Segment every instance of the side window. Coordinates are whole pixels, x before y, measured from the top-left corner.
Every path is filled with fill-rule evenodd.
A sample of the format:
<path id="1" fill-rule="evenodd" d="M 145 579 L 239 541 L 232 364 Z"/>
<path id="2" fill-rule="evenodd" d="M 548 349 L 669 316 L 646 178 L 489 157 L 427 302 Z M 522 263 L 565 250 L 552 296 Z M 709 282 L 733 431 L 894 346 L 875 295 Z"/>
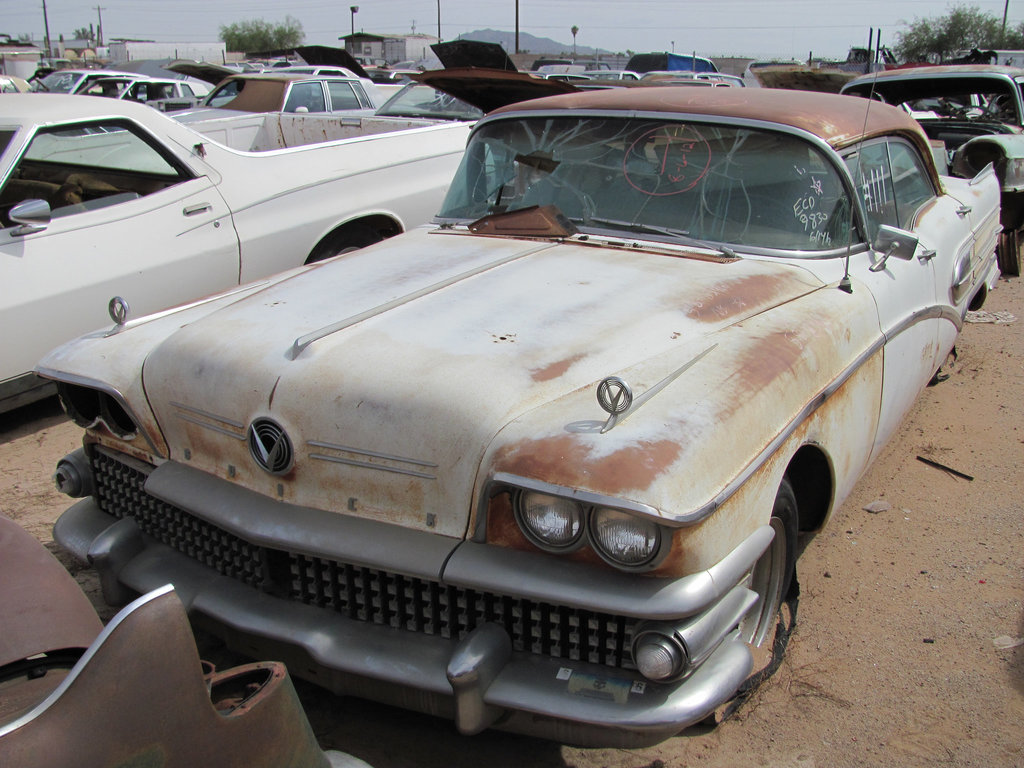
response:
<path id="1" fill-rule="evenodd" d="M 5 215 L 10 208 L 28 199 L 41 199 L 49 203 L 55 218 L 133 200 L 175 185 L 190 178 L 187 172 L 174 164 L 121 120 L 50 129 L 37 133 L 14 168 L 0 193 L 0 223 L 8 227 L 11 223 Z"/>
<path id="2" fill-rule="evenodd" d="M 896 204 L 898 225 L 905 229 L 912 229 L 917 212 L 924 203 L 936 196 L 929 175 L 919 155 L 910 145 L 894 141 L 889 144 L 889 151 Z"/>
<path id="3" fill-rule="evenodd" d="M 363 106 L 350 83 L 346 82 L 332 81 L 328 81 L 328 89 L 331 97 L 332 111 L 336 111 L 346 109 L 357 109 Z"/>
<path id="4" fill-rule="evenodd" d="M 869 221 L 870 234 L 873 239 L 880 225 L 885 224 L 906 229 L 912 228 L 916 214 L 923 204 L 936 195 L 925 165 L 917 152 L 908 144 L 901 141 L 893 140 L 875 142 L 862 146 L 858 151 L 846 156 L 845 160 L 864 203 Z"/>
<path id="5" fill-rule="evenodd" d="M 302 82 L 294 83 L 291 87 L 284 108 L 284 112 L 297 112 L 301 110 L 312 113 L 327 111 L 323 89 L 319 81 L 315 82 Z"/>
<path id="6" fill-rule="evenodd" d="M 870 240 L 874 240 L 880 225 L 899 226 L 887 147 L 884 141 L 860 145 L 858 150 L 845 156 L 844 159 L 854 181 L 855 186 L 862 200 L 867 215 Z"/>
<path id="7" fill-rule="evenodd" d="M 211 107 L 219 108 L 224 107 L 236 97 L 245 86 L 245 80 L 233 80 L 214 90 L 207 98 L 205 105 Z"/>

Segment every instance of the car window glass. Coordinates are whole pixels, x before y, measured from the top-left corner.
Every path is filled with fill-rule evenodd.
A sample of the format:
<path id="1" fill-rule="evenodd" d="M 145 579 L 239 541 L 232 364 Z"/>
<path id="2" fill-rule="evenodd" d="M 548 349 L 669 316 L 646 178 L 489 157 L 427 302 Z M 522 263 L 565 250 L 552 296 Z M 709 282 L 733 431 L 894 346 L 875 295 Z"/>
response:
<path id="1" fill-rule="evenodd" d="M 787 251 L 829 251 L 847 245 L 849 218 L 847 193 L 837 169 L 816 146 L 790 133 L 668 119 L 612 118 L 581 119 L 573 117 L 496 121 L 476 131 L 444 204 L 441 217 L 469 220 L 537 205 L 554 205 L 583 231 L 605 229 L 680 237 Z"/>
<path id="2" fill-rule="evenodd" d="M 915 215 L 922 205 L 934 196 L 934 191 L 926 169 L 919 156 L 910 146 L 901 142 L 892 142 L 888 145 L 898 225 L 906 230 L 912 228 Z"/>
<path id="3" fill-rule="evenodd" d="M 328 88 L 331 99 L 331 109 L 335 111 L 346 109 L 357 109 L 363 106 L 360 102 L 351 84 L 347 82 L 337 81 L 328 81 Z"/>
<path id="4" fill-rule="evenodd" d="M 846 155 L 844 159 L 851 174 L 864 206 L 868 221 L 869 235 L 873 240 L 881 224 L 899 226 L 888 153 L 886 142 L 881 141 L 863 145 L 858 150 Z"/>
<path id="5" fill-rule="evenodd" d="M 207 98 L 205 105 L 211 107 L 222 107 L 230 102 L 242 91 L 245 86 L 245 80 L 232 80 L 215 89 Z"/>
<path id="6" fill-rule="evenodd" d="M 297 112 L 301 107 L 310 112 L 326 112 L 326 107 L 323 89 L 320 82 L 299 82 L 291 85 L 284 109 L 285 112 Z"/>
<path id="7" fill-rule="evenodd" d="M 27 199 L 42 199 L 49 203 L 55 217 L 78 213 L 139 198 L 177 184 L 189 177 L 187 173 L 175 165 L 122 122 L 97 122 L 78 126 L 56 128 L 37 133 L 12 172 L 0 194 L 0 209 L 5 227 L 11 225 L 5 214 L 10 208 Z"/>

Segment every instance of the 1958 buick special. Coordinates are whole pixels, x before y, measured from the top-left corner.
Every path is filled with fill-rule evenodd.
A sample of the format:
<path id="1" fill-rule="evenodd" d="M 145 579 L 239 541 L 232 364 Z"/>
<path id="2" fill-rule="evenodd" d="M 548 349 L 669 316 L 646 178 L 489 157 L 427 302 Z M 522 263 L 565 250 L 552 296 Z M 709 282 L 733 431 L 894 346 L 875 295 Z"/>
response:
<path id="1" fill-rule="evenodd" d="M 453 718 L 463 734 L 492 727 L 582 744 L 632 746 L 657 742 L 702 719 L 732 697 L 754 668 L 752 647 L 768 644 L 794 576 L 797 534 L 821 529 L 951 351 L 967 309 L 979 306 L 996 280 L 999 184 L 990 168 L 971 180 L 940 177 L 919 124 L 897 108 L 846 97 L 794 91 L 656 88 L 584 92 L 502 107 L 478 123 L 435 225 L 164 315 L 125 321 L 57 349 L 42 361 L 39 373 L 56 381 L 67 413 L 86 429 L 84 445 L 57 468 L 58 487 L 79 500 L 59 519 L 54 537 L 97 569 L 112 603 L 170 581 L 195 619 L 247 654 L 285 660 L 291 672 L 334 690 Z"/>

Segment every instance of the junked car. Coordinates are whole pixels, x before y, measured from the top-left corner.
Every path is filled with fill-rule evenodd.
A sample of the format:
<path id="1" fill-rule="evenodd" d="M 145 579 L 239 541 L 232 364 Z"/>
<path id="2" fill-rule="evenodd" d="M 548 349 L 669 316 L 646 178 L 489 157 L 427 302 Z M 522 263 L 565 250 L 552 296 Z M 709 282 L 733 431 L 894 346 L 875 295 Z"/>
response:
<path id="1" fill-rule="evenodd" d="M 1024 102 L 1021 89 L 1024 84 L 1024 69 L 1003 66 L 961 64 L 896 69 L 858 77 L 843 86 L 841 93 L 871 98 L 902 107 L 918 120 L 929 137 L 936 143 L 944 161 L 955 175 L 970 179 L 991 162 L 1002 185 L 999 267 L 1004 275 L 1020 276 L 1024 243 Z"/>
<path id="2" fill-rule="evenodd" d="M 203 83 L 198 81 L 188 82 L 178 79 L 165 79 L 137 76 L 115 76 L 97 79 L 77 92 L 81 94 L 128 100 L 146 104 L 164 111 L 172 111 L 196 106 L 200 99 L 208 94 L 210 89 Z"/>
<path id="3" fill-rule="evenodd" d="M 172 313 L 124 322 L 56 349 L 40 363 L 39 373 L 57 382 L 67 414 L 85 429 L 84 448 L 58 464 L 58 486 L 77 500 L 54 526 L 58 543 L 99 570 L 108 600 L 172 581 L 195 621 L 251 655 L 269 647 L 297 674 L 336 691 L 449 717 L 463 734 L 494 728 L 586 745 L 636 746 L 658 742 L 705 718 L 733 697 L 754 669 L 754 647 L 770 648 L 779 610 L 794 582 L 798 535 L 820 531 L 948 356 L 969 307 L 979 307 L 995 280 L 999 188 L 991 168 L 969 181 L 939 175 L 922 128 L 902 110 L 834 95 L 754 89 L 635 88 L 598 90 L 534 100 L 499 109 L 477 122 L 435 225 Z"/>
<path id="4" fill-rule="evenodd" d="M 96 80 L 108 77 L 117 76 L 137 77 L 138 73 L 115 70 L 91 69 L 60 69 L 31 81 L 31 91 L 58 94 L 69 94 L 78 92 Z"/>
<path id="5" fill-rule="evenodd" d="M 0 284 L 0 319 L 6 335 L 0 358 L 0 412 L 52 393 L 52 388 L 31 373 L 40 356 L 53 346 L 105 323 L 109 299 L 119 294 L 134 313 L 146 314 L 379 240 L 428 221 L 442 198 L 465 145 L 468 128 L 456 122 L 432 125 L 402 118 L 246 113 L 184 125 L 155 110 L 129 101 L 54 95 L 4 94 L 5 113 L 0 119 Z"/>
<path id="6" fill-rule="evenodd" d="M 250 112 L 329 113 L 345 112 L 370 114 L 386 100 L 375 89 L 372 83 L 366 83 L 357 77 L 351 77 L 281 72 L 239 74 L 227 78 L 215 87 L 202 101 L 197 109 L 176 117 L 185 121 L 209 119 L 212 109 L 219 110 L 219 114 Z"/>

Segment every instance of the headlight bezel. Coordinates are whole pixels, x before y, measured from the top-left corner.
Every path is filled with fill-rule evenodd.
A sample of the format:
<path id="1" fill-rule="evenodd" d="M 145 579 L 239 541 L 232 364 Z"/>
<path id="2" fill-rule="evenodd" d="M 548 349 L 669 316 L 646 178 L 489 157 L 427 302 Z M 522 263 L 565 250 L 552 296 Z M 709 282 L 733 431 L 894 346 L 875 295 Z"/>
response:
<path id="1" fill-rule="evenodd" d="M 530 544 L 547 553 L 561 555 L 580 553 L 585 557 L 594 557 L 622 572 L 649 572 L 658 567 L 671 551 L 673 538 L 670 527 L 665 525 L 654 508 L 639 503 L 609 498 L 603 495 L 580 491 L 515 476 L 502 474 L 491 479 L 496 486 L 491 492 L 507 495 L 518 532 Z M 553 544 L 534 532 L 525 522 L 522 505 L 524 495 L 535 493 L 555 499 L 561 503 L 574 505 L 583 517 L 582 531 L 562 545 Z M 599 544 L 594 528 L 595 512 L 599 518 L 605 509 L 645 527 L 649 525 L 654 534 L 654 542 L 646 556 L 638 559 L 618 559 Z"/>

